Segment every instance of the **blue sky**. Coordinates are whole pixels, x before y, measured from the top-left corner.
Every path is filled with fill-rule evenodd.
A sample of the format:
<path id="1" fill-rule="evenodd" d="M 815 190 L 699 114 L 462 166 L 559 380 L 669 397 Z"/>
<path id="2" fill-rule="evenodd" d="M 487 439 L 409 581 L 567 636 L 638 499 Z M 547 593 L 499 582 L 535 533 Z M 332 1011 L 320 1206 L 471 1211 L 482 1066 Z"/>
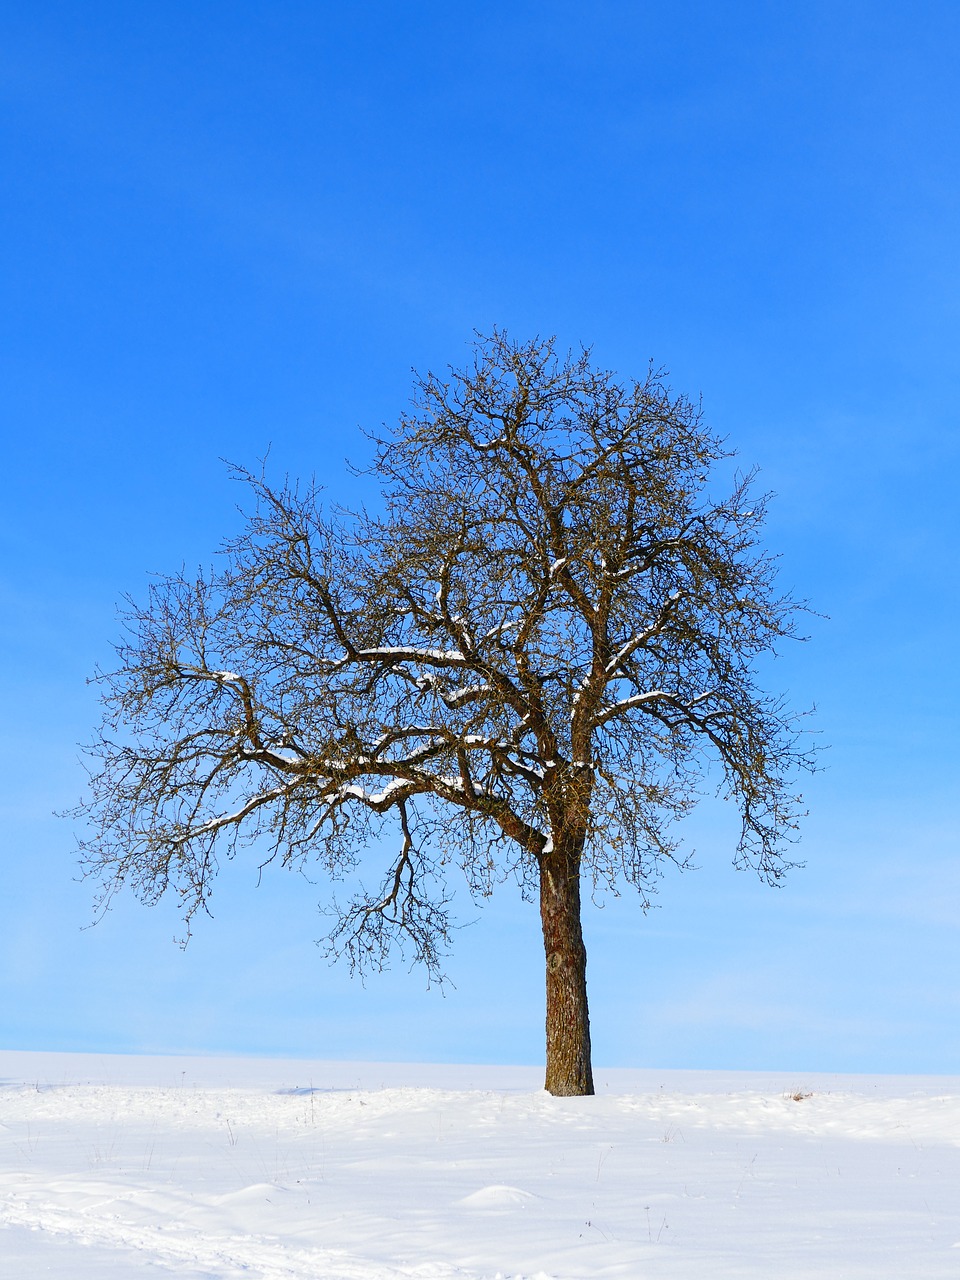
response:
<path id="1" fill-rule="evenodd" d="M 90 886 L 77 883 L 71 824 L 52 817 L 83 791 L 78 749 L 98 717 L 87 675 L 110 660 L 120 594 L 142 594 L 149 574 L 207 562 L 240 517 L 222 458 L 251 465 L 269 448 L 272 473 L 317 474 L 340 499 L 363 493 L 342 462 L 365 456 L 358 428 L 392 420 L 409 400 L 411 371 L 462 362 L 472 330 L 501 324 L 519 337 L 552 333 L 628 376 L 660 363 L 776 494 L 768 529 L 786 583 L 825 615 L 768 673 L 799 707 L 815 703 L 827 768 L 805 788 L 810 810 L 799 852 L 807 866 L 775 892 L 732 870 L 730 826 L 708 805 L 688 824 L 700 871 L 664 879 L 658 908 L 645 917 L 627 896 L 587 918 L 595 1056 L 604 1065 L 960 1072 L 957 790 L 957 500 L 960 345 L 960 9 L 949 3 L 489 3 L 485 5 L 273 3 L 37 4 L 0 13 L 0 233 L 2 419 L 7 480 L 0 522 L 0 778 L 0 1044 L 23 1048 L 281 1053 L 350 1058 L 538 1062 L 542 1053 L 542 965 L 536 913 L 504 890 L 460 936 L 446 996 L 401 969 L 361 986 L 320 957 L 322 885 L 275 873 L 257 890 L 254 862 L 230 866 L 187 951 L 175 948 L 176 914 L 125 899 L 92 931 Z"/>

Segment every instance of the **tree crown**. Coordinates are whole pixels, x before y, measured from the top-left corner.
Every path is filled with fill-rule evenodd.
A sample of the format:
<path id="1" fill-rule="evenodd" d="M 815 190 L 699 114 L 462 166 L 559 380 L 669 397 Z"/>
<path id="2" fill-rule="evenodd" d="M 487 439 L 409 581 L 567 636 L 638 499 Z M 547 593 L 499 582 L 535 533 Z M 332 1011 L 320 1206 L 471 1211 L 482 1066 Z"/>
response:
<path id="1" fill-rule="evenodd" d="M 266 841 L 267 856 L 297 867 L 317 857 L 335 877 L 353 868 L 384 821 L 395 823 L 400 849 L 378 888 L 338 908 L 330 945 L 357 963 L 381 964 L 395 940 L 435 971 L 449 925 L 444 868 L 459 864 L 476 894 L 512 873 L 526 886 L 558 855 L 612 888 L 625 879 L 646 897 L 663 861 L 679 856 L 671 824 L 694 804 L 706 768 L 715 768 L 742 821 L 736 858 L 771 882 L 781 878 L 799 804 L 790 780 L 811 761 L 782 702 L 757 688 L 754 660 L 793 632 L 798 605 L 775 589 L 774 563 L 759 542 L 766 504 L 744 476 L 722 500 L 710 495 L 711 471 L 729 452 L 704 423 L 699 406 L 672 394 L 658 373 L 627 385 L 593 366 L 588 352 L 561 358 L 551 342 L 516 343 L 497 332 L 477 343 L 471 368 L 417 380 L 413 411 L 372 441 L 385 503 L 377 513 L 324 512 L 316 487 L 275 486 L 245 473 L 257 506 L 215 573 L 160 581 L 143 607 L 130 604 L 118 670 L 103 675 L 105 717 L 95 753 L 86 865 L 110 893 L 126 882 L 148 902 L 174 887 L 188 919 L 208 902 L 219 851 L 233 854 L 238 840 Z"/>

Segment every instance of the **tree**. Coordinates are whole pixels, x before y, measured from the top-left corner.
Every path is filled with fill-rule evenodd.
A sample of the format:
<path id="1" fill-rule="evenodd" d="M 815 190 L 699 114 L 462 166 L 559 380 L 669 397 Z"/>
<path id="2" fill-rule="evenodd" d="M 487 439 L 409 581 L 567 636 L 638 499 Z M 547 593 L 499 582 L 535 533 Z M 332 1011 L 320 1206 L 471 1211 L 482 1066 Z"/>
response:
<path id="1" fill-rule="evenodd" d="M 511 877 L 539 901 L 546 965 L 546 1089 L 561 1095 L 593 1092 L 580 884 L 636 886 L 645 905 L 664 861 L 683 862 L 671 824 L 693 807 L 706 774 L 739 809 L 740 832 L 735 861 L 775 883 L 789 865 L 784 851 L 798 818 L 791 777 L 811 761 L 782 702 L 757 688 L 754 660 L 793 632 L 798 605 L 775 591 L 773 561 L 758 543 L 765 505 L 742 476 L 726 498 L 711 497 L 711 469 L 730 455 L 691 402 L 672 394 L 657 373 L 628 385 L 592 365 L 588 352 L 562 359 L 551 342 L 516 343 L 496 332 L 478 341 L 468 370 L 417 379 L 413 411 L 372 440 L 384 500 L 380 514 L 322 511 L 317 491 L 242 473 L 257 498 L 243 534 L 225 545 L 222 568 L 193 580 L 181 574 L 155 584 L 144 607 L 130 603 L 117 670 L 101 675 L 105 711 L 87 815 L 94 827 L 82 846 L 86 871 L 101 880 L 101 904 L 126 883 L 148 904 L 173 889 L 188 921 L 207 906 L 220 857 L 248 841 L 289 867 L 318 860 L 336 880 L 367 860 L 383 827 L 396 832 L 396 853 L 378 888 L 336 906 L 328 946 L 356 966 L 383 966 L 394 944 L 436 973 L 451 930 L 446 871 L 459 866 L 476 896 Z"/>

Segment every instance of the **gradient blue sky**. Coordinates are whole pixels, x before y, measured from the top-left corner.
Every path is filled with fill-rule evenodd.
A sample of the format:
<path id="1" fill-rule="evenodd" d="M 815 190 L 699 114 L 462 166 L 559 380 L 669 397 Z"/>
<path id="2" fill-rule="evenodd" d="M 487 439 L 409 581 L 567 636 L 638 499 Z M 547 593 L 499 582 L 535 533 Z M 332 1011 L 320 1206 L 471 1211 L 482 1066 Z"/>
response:
<path id="1" fill-rule="evenodd" d="M 276 872 L 257 890 L 254 860 L 231 866 L 186 953 L 174 947 L 175 912 L 124 900 L 92 931 L 89 886 L 77 883 L 71 825 L 52 816 L 82 793 L 78 748 L 98 716 L 85 676 L 110 659 L 120 593 L 142 594 L 148 574 L 206 562 L 239 518 L 222 458 L 252 465 L 269 446 L 272 473 L 318 474 L 337 498 L 362 492 L 342 463 L 365 455 L 357 428 L 391 420 L 409 399 L 411 371 L 462 362 L 474 327 L 593 344 L 598 361 L 629 376 L 656 360 L 775 491 L 768 540 L 782 555 L 783 581 L 825 614 L 769 673 L 800 707 L 816 702 L 828 768 L 805 788 L 811 812 L 798 853 L 808 864 L 775 892 L 732 870 L 729 822 L 709 806 L 688 824 L 701 870 L 664 879 L 659 908 L 644 917 L 629 897 L 588 913 L 595 1058 L 606 1064 L 817 1070 L 960 1072 L 956 500 L 960 406 L 960 8 L 954 3 L 609 3 L 364 4 L 203 2 L 36 4 L 0 12 L 2 421 L 7 478 L 0 525 L 0 778 L 0 1044 L 39 1049 L 226 1051 L 388 1059 L 538 1062 L 542 1054 L 542 965 L 536 915 L 506 888 L 461 935 L 445 997 L 401 969 L 360 986 L 318 953 L 320 887 Z"/>

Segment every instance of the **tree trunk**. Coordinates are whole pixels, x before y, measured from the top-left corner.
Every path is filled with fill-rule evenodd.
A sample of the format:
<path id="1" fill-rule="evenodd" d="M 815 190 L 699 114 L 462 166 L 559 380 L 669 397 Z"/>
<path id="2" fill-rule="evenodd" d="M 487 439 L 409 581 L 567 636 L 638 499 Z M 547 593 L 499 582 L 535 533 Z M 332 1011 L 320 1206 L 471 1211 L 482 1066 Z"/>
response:
<path id="1" fill-rule="evenodd" d="M 586 985 L 586 954 L 582 935 L 579 866 L 579 856 L 558 850 L 544 859 L 540 869 L 540 903 L 546 962 L 546 1090 L 557 1097 L 594 1094 Z"/>

